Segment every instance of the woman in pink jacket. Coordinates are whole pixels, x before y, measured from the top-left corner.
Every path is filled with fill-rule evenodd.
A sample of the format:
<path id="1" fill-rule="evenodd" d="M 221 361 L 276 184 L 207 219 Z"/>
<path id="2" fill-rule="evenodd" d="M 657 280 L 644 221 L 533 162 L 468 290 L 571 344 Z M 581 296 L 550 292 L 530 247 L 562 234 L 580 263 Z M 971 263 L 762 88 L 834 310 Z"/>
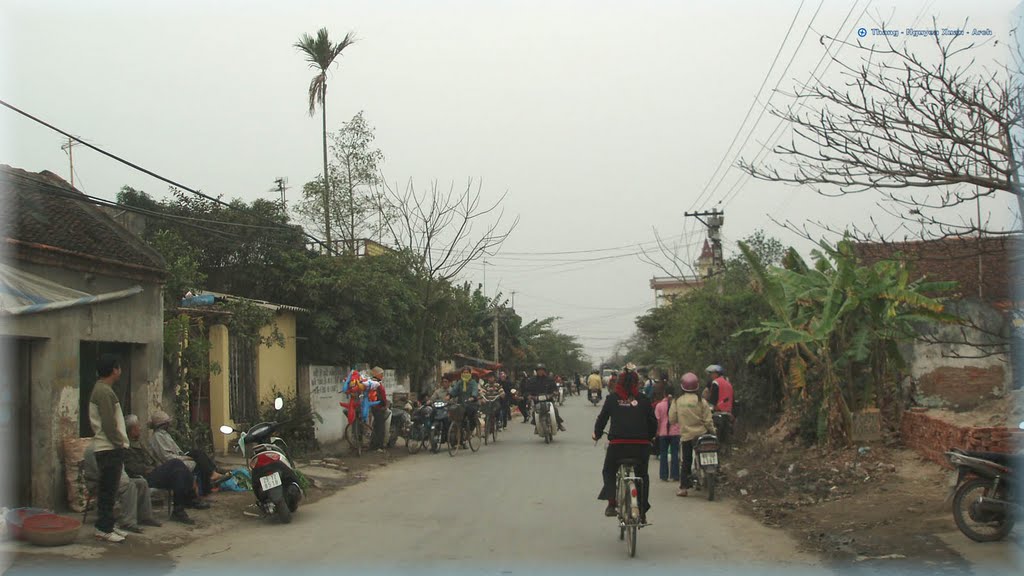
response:
<path id="1" fill-rule="evenodd" d="M 679 450 L 680 428 L 679 424 L 670 424 L 668 416 L 669 410 L 674 398 L 668 393 L 655 405 L 655 413 L 658 423 L 658 444 L 660 464 L 660 471 L 659 476 L 662 481 L 678 481 L 680 470 Z M 671 458 L 671 469 L 669 466 Z"/>

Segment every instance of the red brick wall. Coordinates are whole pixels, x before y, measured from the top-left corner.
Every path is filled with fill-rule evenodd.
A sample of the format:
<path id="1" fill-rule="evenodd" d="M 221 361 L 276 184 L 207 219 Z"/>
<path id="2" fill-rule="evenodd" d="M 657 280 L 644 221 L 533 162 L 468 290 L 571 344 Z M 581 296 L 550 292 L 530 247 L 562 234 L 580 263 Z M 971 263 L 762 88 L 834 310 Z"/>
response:
<path id="1" fill-rule="evenodd" d="M 936 396 L 952 405 L 956 405 L 961 409 L 970 409 L 992 396 L 993 389 L 1003 390 L 1006 370 L 1000 365 L 986 367 L 957 367 L 943 366 L 921 376 L 918 383 L 919 391 L 926 396 Z"/>
<path id="2" fill-rule="evenodd" d="M 1024 431 L 1003 427 L 961 427 L 930 417 L 923 413 L 911 412 L 904 413 L 901 423 L 901 435 L 904 443 L 925 457 L 948 468 L 949 465 L 943 454 L 951 448 L 1008 453 L 1015 452 L 1024 440 Z"/>

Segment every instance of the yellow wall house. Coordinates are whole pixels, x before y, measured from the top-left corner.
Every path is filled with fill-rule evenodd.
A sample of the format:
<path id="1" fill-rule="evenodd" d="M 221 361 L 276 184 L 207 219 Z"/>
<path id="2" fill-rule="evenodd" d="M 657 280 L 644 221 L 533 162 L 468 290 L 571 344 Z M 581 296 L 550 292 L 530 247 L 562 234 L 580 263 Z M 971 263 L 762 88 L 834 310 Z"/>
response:
<path id="1" fill-rule="evenodd" d="M 220 373 L 210 374 L 210 420 L 215 452 L 219 454 L 226 453 L 230 439 L 218 431 L 221 425 L 227 424 L 236 427 L 248 427 L 255 423 L 260 415 L 271 405 L 275 395 L 279 393 L 287 398 L 295 398 L 297 391 L 297 377 L 296 322 L 297 314 L 307 312 L 302 308 L 249 299 L 245 300 L 275 312 L 274 325 L 263 326 L 261 336 L 270 337 L 275 327 L 284 339 L 283 345 L 258 345 L 251 351 L 237 339 L 233 339 L 227 326 L 223 322 L 210 326 L 210 360 L 221 367 Z M 199 297 L 212 296 L 220 301 L 244 300 L 230 295 L 206 292 Z"/>

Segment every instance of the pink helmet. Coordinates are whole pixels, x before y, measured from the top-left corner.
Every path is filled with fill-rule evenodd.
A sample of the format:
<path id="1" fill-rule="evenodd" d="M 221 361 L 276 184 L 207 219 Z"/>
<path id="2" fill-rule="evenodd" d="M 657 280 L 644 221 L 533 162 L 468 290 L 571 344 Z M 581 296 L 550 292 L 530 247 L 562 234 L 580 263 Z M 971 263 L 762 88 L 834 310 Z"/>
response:
<path id="1" fill-rule="evenodd" d="M 697 376 L 692 372 L 688 372 L 682 376 L 681 381 L 682 390 L 688 392 L 693 392 L 697 391 L 699 384 L 699 380 Z"/>

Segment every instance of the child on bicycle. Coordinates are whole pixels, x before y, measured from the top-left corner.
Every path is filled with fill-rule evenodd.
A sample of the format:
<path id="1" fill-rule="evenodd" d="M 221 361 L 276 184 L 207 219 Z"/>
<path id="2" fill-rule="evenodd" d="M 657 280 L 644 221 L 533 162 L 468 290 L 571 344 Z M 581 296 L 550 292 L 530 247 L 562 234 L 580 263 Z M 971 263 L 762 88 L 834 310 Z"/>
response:
<path id="1" fill-rule="evenodd" d="M 613 517 L 617 515 L 616 486 L 616 473 L 620 461 L 627 459 L 636 461 L 635 472 L 642 484 L 639 494 L 640 516 L 641 523 L 646 523 L 646 516 L 649 509 L 649 482 L 648 466 L 650 458 L 651 442 L 657 434 L 658 424 L 650 400 L 640 393 L 640 379 L 638 374 L 628 366 L 615 380 L 613 392 L 607 397 L 597 418 L 592 438 L 596 441 L 602 437 L 606 425 L 611 421 L 608 437 L 609 443 L 602 471 L 603 487 L 597 499 L 608 501 L 604 516 Z"/>

